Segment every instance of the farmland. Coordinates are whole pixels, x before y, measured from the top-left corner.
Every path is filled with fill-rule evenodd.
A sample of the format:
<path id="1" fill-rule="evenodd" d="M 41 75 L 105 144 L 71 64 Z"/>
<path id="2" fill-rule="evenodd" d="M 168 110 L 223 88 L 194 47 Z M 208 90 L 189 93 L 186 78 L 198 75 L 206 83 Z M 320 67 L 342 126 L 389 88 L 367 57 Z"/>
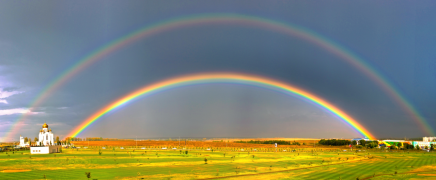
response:
<path id="1" fill-rule="evenodd" d="M 346 147 L 330 147 L 326 148 L 320 147 L 315 148 L 292 146 L 279 147 L 278 151 L 270 145 L 237 143 L 227 143 L 227 147 L 201 142 L 184 147 L 163 143 L 177 143 L 161 141 L 157 144 L 139 144 L 137 149 L 135 141 L 128 141 L 124 143 L 134 143 L 120 146 L 119 142 L 114 146 L 107 144 L 98 146 L 89 142 L 90 146 L 79 145 L 80 149 L 64 149 L 62 153 L 42 155 L 29 155 L 30 150 L 0 153 L 0 179 L 87 179 L 85 172 L 89 172 L 90 179 L 204 179 L 217 178 L 240 179 L 358 179 L 426 179 L 436 176 L 436 153 L 413 150 L 407 151 L 397 150 L 389 151 L 377 149 L 350 149 Z M 168 149 L 161 149 L 164 145 Z"/>

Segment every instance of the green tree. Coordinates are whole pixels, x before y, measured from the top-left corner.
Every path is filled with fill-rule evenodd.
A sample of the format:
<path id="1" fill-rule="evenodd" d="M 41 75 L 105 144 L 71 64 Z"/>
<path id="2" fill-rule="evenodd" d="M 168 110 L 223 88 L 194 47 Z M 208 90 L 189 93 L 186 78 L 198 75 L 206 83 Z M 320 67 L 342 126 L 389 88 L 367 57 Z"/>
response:
<path id="1" fill-rule="evenodd" d="M 56 139 L 56 144 L 59 144 L 59 136 L 57 136 Z"/>
<path id="2" fill-rule="evenodd" d="M 359 139 L 359 144 L 363 146 L 365 146 L 366 142 L 365 140 L 361 139 L 360 141 Z"/>
<path id="3" fill-rule="evenodd" d="M 28 142 L 28 138 L 26 136 L 24 139 L 24 142 Z"/>
<path id="4" fill-rule="evenodd" d="M 353 140 L 352 143 L 352 145 L 357 145 L 357 141 Z"/>
<path id="5" fill-rule="evenodd" d="M 37 142 L 38 140 L 37 136 L 36 138 L 35 136 L 34 141 Z"/>
<path id="6" fill-rule="evenodd" d="M 371 142 L 367 144 L 367 147 L 372 148 L 378 147 L 376 146 L 379 145 L 375 142 Z"/>
<path id="7" fill-rule="evenodd" d="M 434 149 L 434 144 L 430 144 L 430 150 L 433 151 Z"/>
<path id="8" fill-rule="evenodd" d="M 419 150 L 421 149 L 419 145 L 415 145 L 417 146 L 415 147 L 418 151 Z"/>

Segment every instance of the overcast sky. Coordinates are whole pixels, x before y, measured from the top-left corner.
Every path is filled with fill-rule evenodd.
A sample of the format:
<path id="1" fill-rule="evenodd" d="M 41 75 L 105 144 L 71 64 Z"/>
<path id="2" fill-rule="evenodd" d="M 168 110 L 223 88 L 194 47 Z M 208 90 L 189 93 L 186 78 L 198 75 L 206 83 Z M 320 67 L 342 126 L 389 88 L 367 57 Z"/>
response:
<path id="1" fill-rule="evenodd" d="M 432 127 L 436 128 L 436 28 L 436 3 L 429 1 L 305 1 L 104 1 L 0 1 L 0 138 L 4 136 L 36 97 L 52 81 L 85 56 L 112 41 L 148 25 L 179 17 L 209 13 L 230 13 L 260 17 L 307 28 L 323 36 L 353 52 L 390 81 L 399 91 L 424 117 Z M 160 33 L 137 41 L 112 53 L 88 67 L 69 80 L 31 112 L 13 140 L 18 140 L 19 135 L 35 138 L 45 120 L 55 134 L 62 138 L 87 117 L 107 104 L 138 88 L 167 78 L 193 73 L 223 71 L 249 73 L 277 79 L 308 90 L 332 103 L 353 117 L 377 137 L 420 137 L 426 134 L 399 105 L 376 83 L 356 68 L 339 57 L 310 42 L 266 29 L 234 24 L 221 23 L 189 26 Z M 298 97 L 251 86 L 232 84 L 204 84 L 174 89 L 136 100 L 106 115 L 82 133 L 80 137 L 139 138 L 170 137 L 271 137 L 348 138 L 361 137 L 357 132 L 327 111 Z"/>

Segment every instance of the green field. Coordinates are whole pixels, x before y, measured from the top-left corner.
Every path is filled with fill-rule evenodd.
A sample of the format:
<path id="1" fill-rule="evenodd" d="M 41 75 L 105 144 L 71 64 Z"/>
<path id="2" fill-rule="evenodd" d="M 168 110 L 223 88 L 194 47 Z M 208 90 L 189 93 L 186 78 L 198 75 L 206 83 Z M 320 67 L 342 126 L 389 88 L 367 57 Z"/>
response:
<path id="1" fill-rule="evenodd" d="M 63 153 L 43 155 L 30 155 L 29 151 L 7 152 L 0 152 L 0 179 L 87 179 L 85 172 L 91 172 L 91 179 L 205 179 L 209 178 L 250 179 L 375 179 L 423 179 L 436 178 L 436 153 L 419 151 L 405 151 L 387 152 L 382 150 L 343 151 L 334 149 L 328 150 L 299 149 L 295 152 L 268 152 L 206 151 L 193 150 L 184 155 L 178 150 L 151 150 L 129 149 L 103 150 L 99 156 L 99 149 L 82 149 L 78 150 L 64 149 Z"/>

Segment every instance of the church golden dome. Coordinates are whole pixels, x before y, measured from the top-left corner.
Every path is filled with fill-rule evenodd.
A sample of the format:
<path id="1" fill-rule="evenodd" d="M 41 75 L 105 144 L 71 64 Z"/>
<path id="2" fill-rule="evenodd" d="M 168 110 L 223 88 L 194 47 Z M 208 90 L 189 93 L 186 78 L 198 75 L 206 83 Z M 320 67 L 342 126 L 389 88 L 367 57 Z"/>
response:
<path id="1" fill-rule="evenodd" d="M 41 130 L 40 128 L 40 132 L 43 132 L 42 128 Z"/>
<path id="2" fill-rule="evenodd" d="M 51 129 L 49 129 L 49 132 L 51 132 Z"/>
<path id="3" fill-rule="evenodd" d="M 44 125 L 41 127 L 45 128 L 48 128 L 48 126 L 45 122 Z"/>

